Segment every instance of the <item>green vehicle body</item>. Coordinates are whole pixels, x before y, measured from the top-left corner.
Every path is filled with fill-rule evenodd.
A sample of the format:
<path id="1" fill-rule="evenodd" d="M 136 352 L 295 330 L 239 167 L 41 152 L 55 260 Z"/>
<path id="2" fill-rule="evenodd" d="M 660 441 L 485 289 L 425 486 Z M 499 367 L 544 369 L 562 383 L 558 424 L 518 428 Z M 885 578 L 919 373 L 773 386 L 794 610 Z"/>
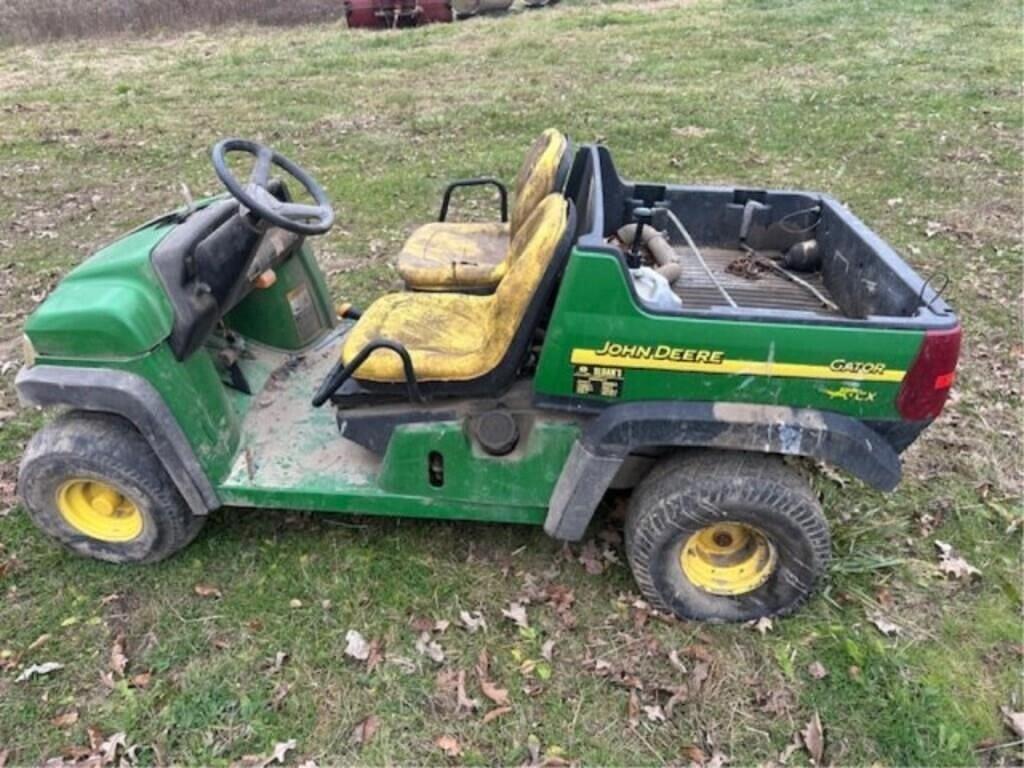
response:
<path id="1" fill-rule="evenodd" d="M 249 395 L 225 385 L 214 350 L 204 347 L 180 361 L 169 346 L 175 311 L 152 264 L 153 251 L 179 224 L 174 214 L 155 220 L 96 253 L 68 275 L 26 322 L 25 333 L 34 357 L 21 374 L 26 381 L 35 373 L 62 371 L 66 379 L 112 371 L 136 377 L 152 388 L 186 442 L 208 486 L 204 506 L 228 505 L 536 524 L 548 519 L 554 494 L 569 495 L 575 490 L 558 484 L 587 482 L 587 472 L 571 475 L 567 467 L 600 450 L 581 443 L 593 419 L 608 407 L 650 404 L 728 404 L 770 409 L 743 414 L 824 413 L 866 424 L 881 434 L 906 423 L 897 406 L 901 382 L 917 358 L 928 328 L 866 323 L 810 323 L 800 320 L 660 314 L 646 308 L 632 291 L 621 261 L 594 236 L 581 236 L 571 254 L 552 309 L 543 347 L 532 380 L 524 383 L 533 402 L 529 426 L 518 447 L 508 456 L 489 455 L 474 443 L 461 417 L 397 425 L 382 457 L 338 464 L 338 426 L 332 408 L 313 409 L 308 402 L 323 372 L 335 360 L 347 323 L 336 319 L 324 280 L 307 243 L 276 269 L 278 280 L 271 288 L 251 293 L 223 317 L 225 326 L 244 338 L 250 353 L 237 362 L 253 390 Z M 50 405 L 107 409 L 51 393 L 42 398 L 18 384 L 24 400 Z M 317 322 L 299 329 L 292 303 L 298 290 L 308 293 Z M 445 483 L 431 483 L 431 455 L 443 455 Z M 298 375 L 281 377 L 298 356 L 317 359 Z M 759 447 L 754 436 L 744 449 L 776 451 L 770 444 Z M 696 437 L 690 445 L 718 445 Z M 903 446 L 898 439 L 889 450 L 895 455 Z M 944 325 L 957 326 L 950 312 Z"/>
<path id="2" fill-rule="evenodd" d="M 513 461 L 492 459 L 472 450 L 460 424 L 447 422 L 399 428 L 379 472 L 365 475 L 328 474 L 312 464 L 300 485 L 252 486 L 231 471 L 237 462 L 247 415 L 259 398 L 225 388 L 210 351 L 201 350 L 184 361 L 176 360 L 167 342 L 174 314 L 151 264 L 151 253 L 173 226 L 158 222 L 103 248 L 70 273 L 25 324 L 25 333 L 35 351 L 34 367 L 109 369 L 135 375 L 151 384 L 173 415 L 220 498 L 225 504 L 271 508 L 277 507 L 415 517 L 431 517 L 538 524 L 544 521 L 548 498 L 578 432 L 576 426 L 558 422 L 541 424 L 529 435 L 528 444 Z M 246 299 L 225 318 L 228 326 L 261 345 L 286 353 L 308 348 L 311 340 L 298 337 L 285 296 L 305 280 L 326 318 L 318 333 L 329 334 L 333 321 L 328 289 L 307 245 L 279 273 L 275 285 Z M 308 421 L 289 424 L 281 442 L 294 449 L 291 460 L 297 463 L 338 438 L 332 413 L 309 409 Z M 445 453 L 449 481 L 442 490 L 430 487 L 425 473 L 405 470 L 423 454 L 440 448 Z M 265 383 L 273 371 L 259 359 L 242 362 L 249 381 Z M 295 392 L 307 406 L 311 389 Z"/>
<path id="3" fill-rule="evenodd" d="M 910 367 L 922 343 L 923 330 L 876 329 L 869 334 L 856 327 L 806 325 L 660 316 L 647 311 L 631 296 L 618 261 L 609 254 L 577 250 L 567 268 L 564 287 L 558 298 L 535 382 L 537 392 L 558 397 L 577 396 L 566 365 L 575 359 L 584 364 L 621 369 L 623 381 L 613 397 L 602 397 L 599 390 L 588 397 L 617 401 L 657 401 L 675 399 L 704 401 L 794 405 L 843 413 L 861 419 L 902 419 L 895 406 L 902 374 Z M 849 361 L 868 361 L 885 369 L 881 374 L 855 374 L 833 369 Z M 617 355 L 598 355 L 608 344 L 623 348 Z M 844 396 L 843 387 L 861 392 L 862 396 Z M 681 358 L 695 358 L 703 350 L 708 361 L 698 362 Z"/>

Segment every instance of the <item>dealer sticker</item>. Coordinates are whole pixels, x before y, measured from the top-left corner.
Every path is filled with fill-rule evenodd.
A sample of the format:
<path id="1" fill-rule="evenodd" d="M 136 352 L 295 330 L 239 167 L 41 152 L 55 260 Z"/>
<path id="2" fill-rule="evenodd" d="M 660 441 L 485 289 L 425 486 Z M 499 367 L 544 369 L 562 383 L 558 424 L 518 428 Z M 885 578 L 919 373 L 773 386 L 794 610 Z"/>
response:
<path id="1" fill-rule="evenodd" d="M 574 365 L 573 388 L 574 394 L 578 396 L 598 396 L 608 398 L 621 398 L 623 381 L 623 368 L 586 365 Z"/>

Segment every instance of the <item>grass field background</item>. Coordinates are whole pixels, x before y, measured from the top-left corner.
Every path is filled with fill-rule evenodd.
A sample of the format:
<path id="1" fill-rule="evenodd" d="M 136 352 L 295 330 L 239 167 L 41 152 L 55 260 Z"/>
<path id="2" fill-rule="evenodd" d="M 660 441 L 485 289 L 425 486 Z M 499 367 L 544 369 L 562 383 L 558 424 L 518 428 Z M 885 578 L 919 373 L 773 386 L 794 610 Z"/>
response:
<path id="1" fill-rule="evenodd" d="M 565 2 L 554 8 L 391 34 L 351 33 L 338 23 L 282 29 L 245 28 L 0 49 L 0 750 L 15 764 L 82 755 L 120 731 L 140 762 L 230 764 L 295 739 L 286 762 L 481 763 L 809 764 L 798 735 L 817 714 L 823 727 L 825 763 L 904 765 L 1020 765 L 1022 738 L 1007 727 L 1002 710 L 1021 712 L 1020 424 L 1021 324 L 1021 11 L 1006 1 Z M 905 483 L 889 496 L 831 474 L 815 481 L 833 527 L 836 561 L 823 595 L 769 630 L 662 622 L 639 606 L 612 519 L 597 526 L 586 554 L 609 552 L 601 574 L 588 573 L 579 554 L 528 528 L 221 511 L 187 551 L 158 567 L 122 568 L 74 558 L 35 532 L 12 495 L 23 444 L 45 417 L 17 405 L 13 389 L 24 317 L 66 271 L 119 232 L 180 203 L 183 182 L 197 195 L 218 191 L 207 150 L 222 135 L 242 135 L 270 143 L 315 172 L 337 203 L 340 224 L 315 247 L 337 297 L 362 302 L 399 284 L 389 262 L 411 228 L 434 217 L 443 180 L 485 172 L 510 179 L 532 137 L 546 126 L 558 126 L 580 141 L 606 141 L 628 178 L 822 189 L 846 202 L 923 274 L 951 280 L 947 293 L 965 324 L 959 384 L 947 412 L 907 454 Z M 936 540 L 951 544 L 982 576 L 959 580 L 940 573 Z M 375 665 L 345 656 L 349 629 L 376 643 Z M 492 718 L 480 676 L 508 692 L 509 710 Z M 502 616 L 502 608 L 530 596 L 525 630 Z M 440 665 L 416 649 L 424 628 L 445 653 Z M 459 611 L 480 611 L 488 626 L 472 634 L 459 625 Z M 15 682 L 29 664 L 63 663 L 50 675 Z M 879 617 L 899 627 L 891 637 L 876 628 Z M 478 197 L 469 213 L 484 216 L 490 201 Z"/>

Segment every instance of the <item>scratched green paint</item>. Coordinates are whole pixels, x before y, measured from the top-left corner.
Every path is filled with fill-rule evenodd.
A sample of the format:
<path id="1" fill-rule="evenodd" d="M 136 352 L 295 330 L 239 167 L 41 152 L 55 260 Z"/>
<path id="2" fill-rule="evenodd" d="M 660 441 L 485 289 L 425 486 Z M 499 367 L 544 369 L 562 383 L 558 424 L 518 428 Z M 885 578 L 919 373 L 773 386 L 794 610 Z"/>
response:
<path id="1" fill-rule="evenodd" d="M 850 326 L 835 326 L 658 315 L 645 312 L 630 295 L 619 260 L 609 254 L 576 250 L 571 257 L 552 315 L 534 384 L 538 394 L 566 397 L 574 395 L 571 356 L 573 348 L 600 349 L 608 341 L 625 344 L 658 345 L 723 351 L 727 359 L 827 365 L 837 358 L 884 363 L 887 369 L 907 370 L 913 364 L 924 332 Z M 869 419 L 900 419 L 895 403 L 900 384 L 720 374 L 690 373 L 624 369 L 620 395 L 614 399 L 590 396 L 595 402 L 674 400 L 754 403 L 816 408 Z M 873 392 L 875 397 L 867 403 L 834 395 L 843 387 Z"/>

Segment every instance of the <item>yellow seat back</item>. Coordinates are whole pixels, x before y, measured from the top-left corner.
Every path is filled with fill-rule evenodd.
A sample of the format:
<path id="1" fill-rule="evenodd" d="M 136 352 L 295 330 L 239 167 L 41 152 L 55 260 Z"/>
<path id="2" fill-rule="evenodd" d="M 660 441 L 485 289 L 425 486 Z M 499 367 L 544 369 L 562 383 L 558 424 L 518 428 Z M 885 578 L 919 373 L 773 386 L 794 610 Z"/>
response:
<path id="1" fill-rule="evenodd" d="M 558 252 L 568 225 L 568 213 L 566 199 L 560 193 L 551 193 L 541 200 L 513 238 L 507 259 L 508 269 L 491 300 L 492 337 L 506 347 L 522 321 L 532 298 Z"/>
<path id="2" fill-rule="evenodd" d="M 560 170 L 569 145 L 568 140 L 559 130 L 547 129 L 537 139 L 531 147 L 514 182 L 512 206 L 510 217 L 510 235 L 514 239 L 521 226 L 527 221 L 534 210 L 547 195 L 561 190 L 556 189 Z"/>

